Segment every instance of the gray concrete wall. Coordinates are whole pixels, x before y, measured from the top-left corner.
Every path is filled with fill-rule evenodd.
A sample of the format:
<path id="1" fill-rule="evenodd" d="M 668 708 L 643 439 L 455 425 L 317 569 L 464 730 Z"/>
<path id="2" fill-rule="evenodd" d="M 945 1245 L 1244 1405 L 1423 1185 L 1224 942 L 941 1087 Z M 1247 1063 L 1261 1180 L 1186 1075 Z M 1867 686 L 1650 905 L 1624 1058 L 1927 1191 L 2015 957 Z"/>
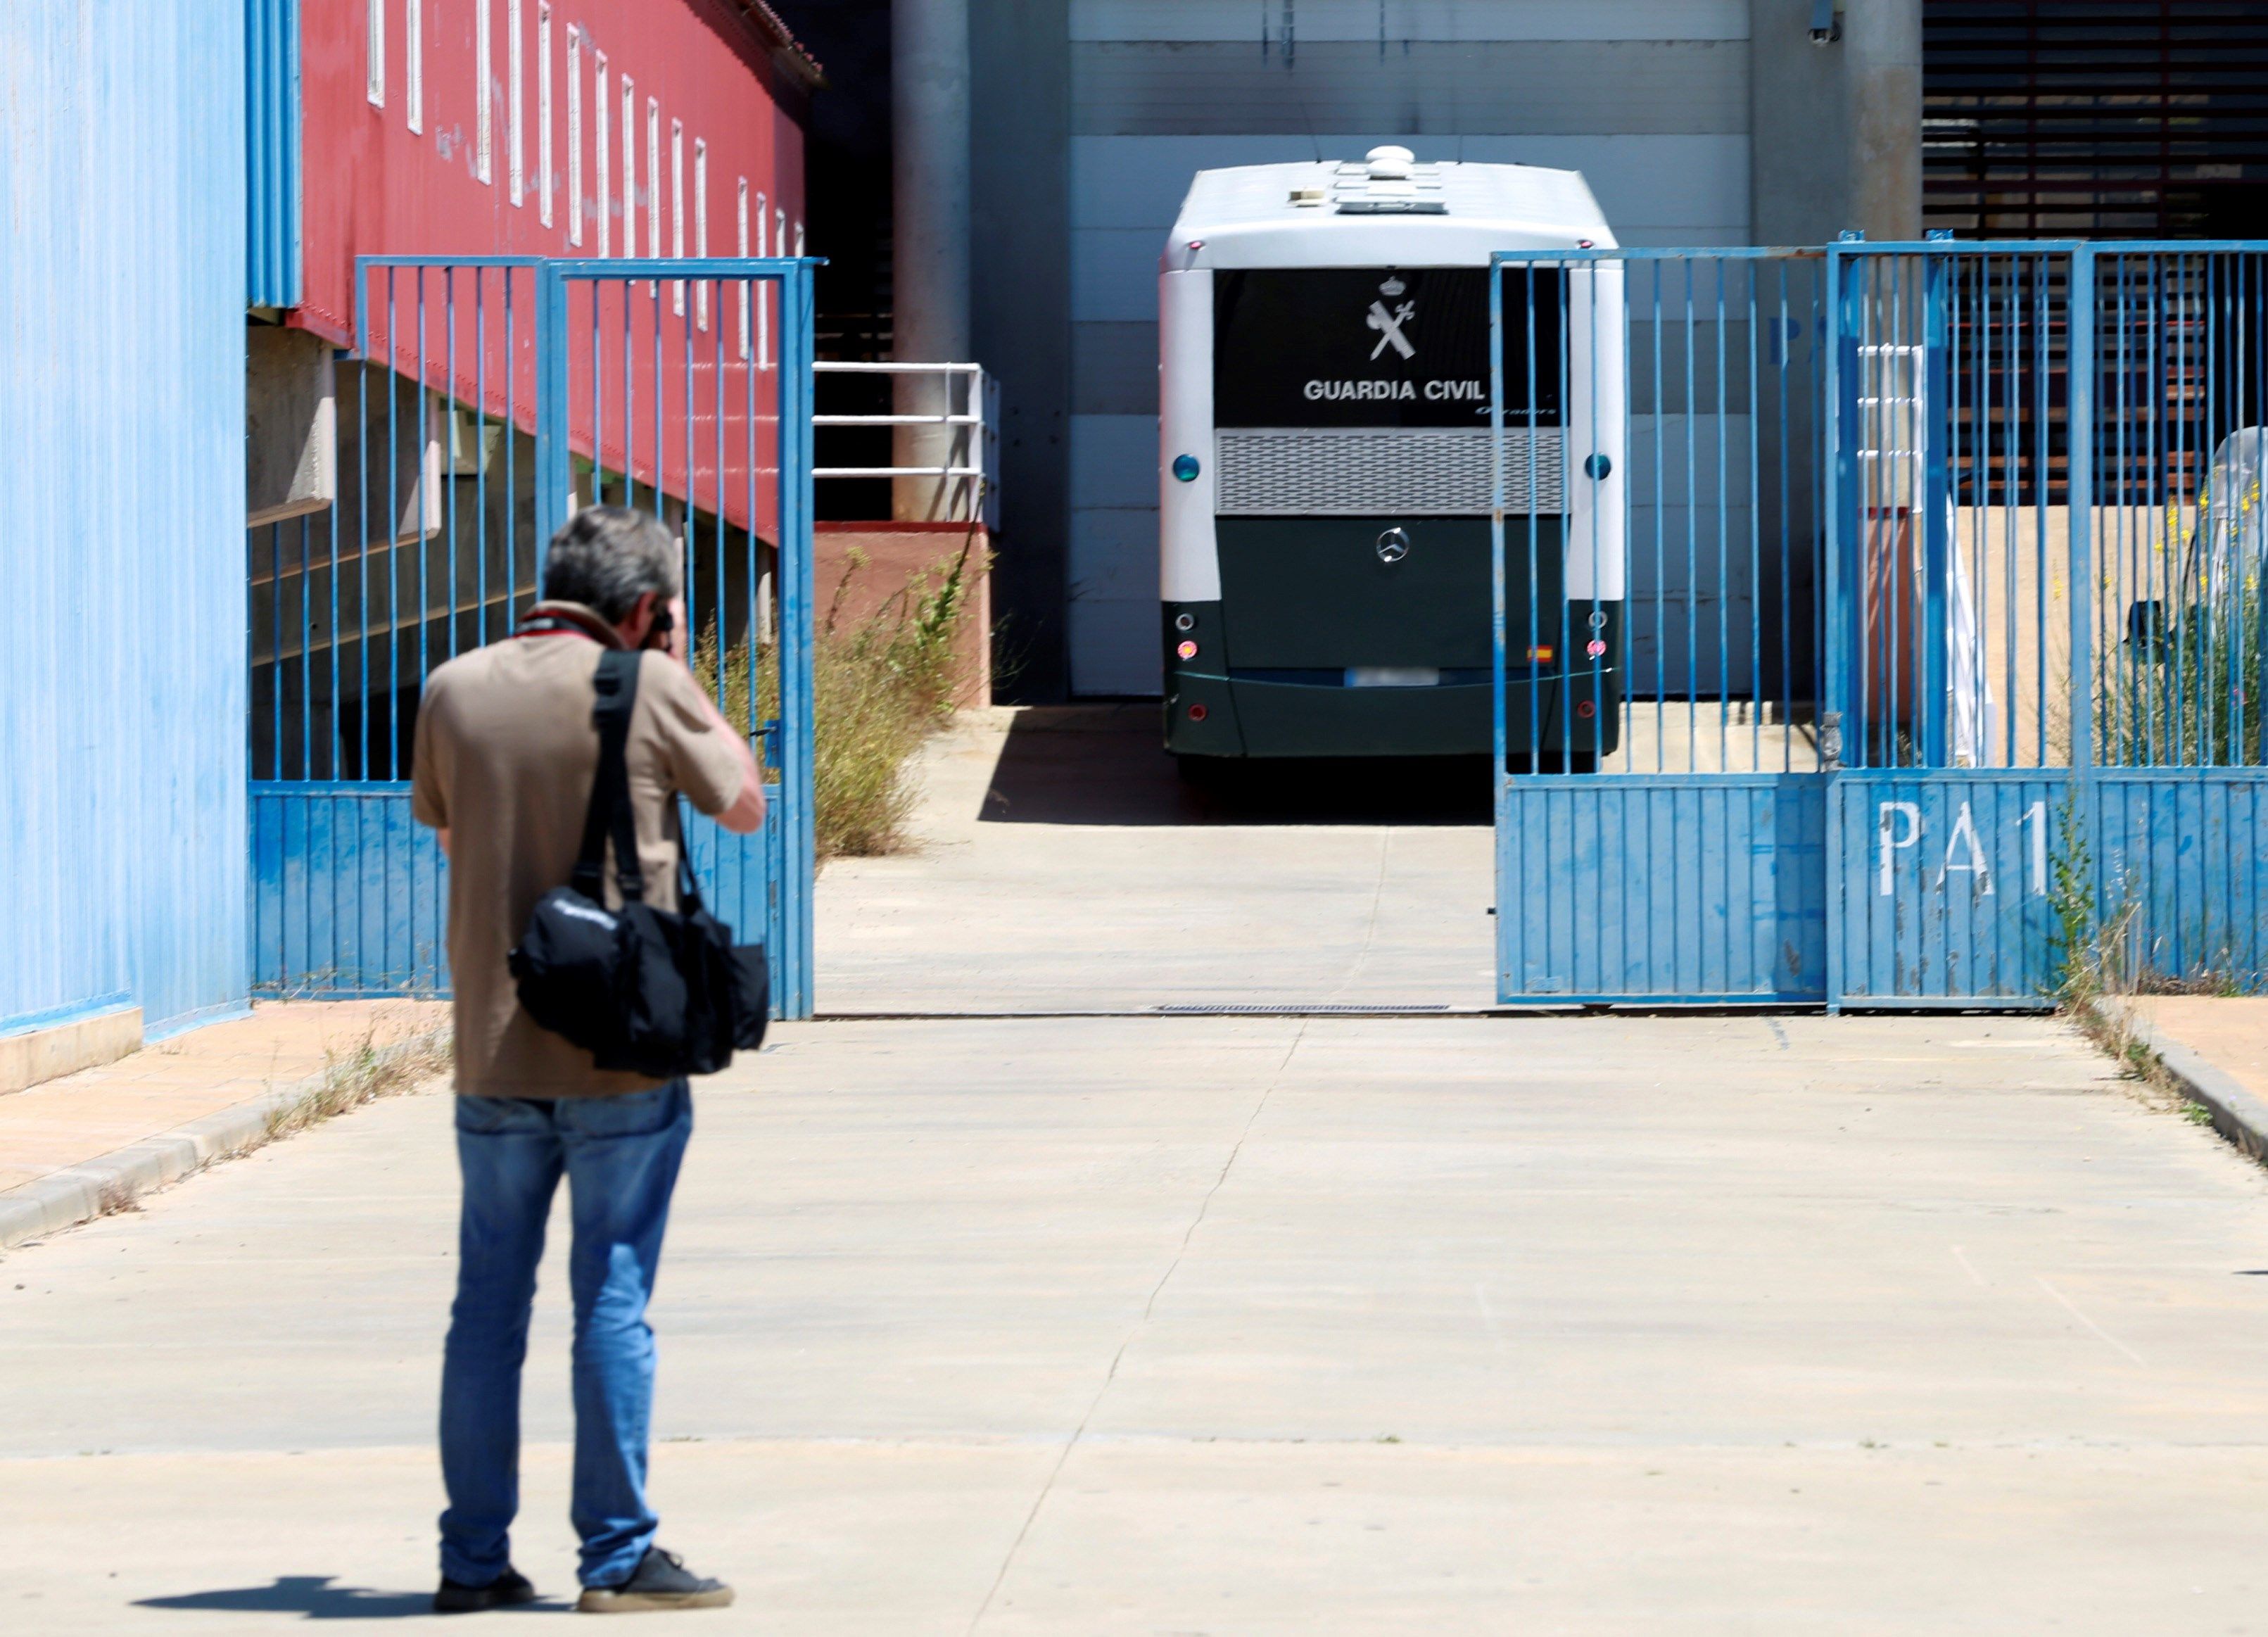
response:
<path id="1" fill-rule="evenodd" d="M 1155 257 L 1192 174 L 1203 167 L 1357 155 L 1386 140 L 1409 144 L 1423 159 L 1523 162 L 1583 170 L 1624 242 L 1640 246 L 1818 242 L 1852 225 L 1876 237 L 1918 233 L 1918 0 L 1866 0 L 1838 45 L 1811 46 L 1809 0 L 1588 0 L 1560 5 L 1306 0 L 998 0 L 973 9 L 975 331 L 978 357 L 1002 378 L 1005 421 L 999 595 L 1016 697 L 1148 693 L 1155 689 Z"/>
<path id="2" fill-rule="evenodd" d="M 893 61 L 892 90 L 894 352 L 900 360 L 924 363 L 966 362 L 970 346 L 970 44 L 968 0 L 895 0 L 891 8 Z M 894 429 L 895 464 L 947 468 L 969 464 L 968 429 L 915 424 Z M 903 477 L 894 481 L 894 518 L 932 521 L 968 514 L 967 486 L 942 478 Z M 951 383 L 942 377 L 906 377 L 895 383 L 897 412 L 941 416 L 958 407 Z"/>
<path id="3" fill-rule="evenodd" d="M 408 542 L 440 530 L 444 517 L 439 483 L 444 467 L 445 422 L 438 397 L 409 377 L 373 365 L 349 364 L 338 367 L 337 489 L 342 499 L 340 528 L 349 538 Z"/>
<path id="4" fill-rule="evenodd" d="M 1157 689 L 1154 476 L 1156 394 L 1155 262 L 1193 173 L 1220 166 L 1359 156 L 1381 142 L 1406 143 L 1425 159 L 1530 163 L 1583 170 L 1626 243 L 1745 243 L 1749 238 L 1746 0 L 1591 0 L 1582 4 L 1507 6 L 1490 0 L 1354 5 L 1230 0 L 1076 0 L 1071 11 L 1071 399 L 1068 583 L 1072 689 L 1082 694 L 1144 694 Z"/>
<path id="5" fill-rule="evenodd" d="M 1921 0 L 1864 0 L 1850 6 L 1844 26 L 1849 131 L 1843 147 L 1851 167 L 1851 204 L 1856 225 L 1875 240 L 1918 240 L 1921 235 Z"/>
<path id="6" fill-rule="evenodd" d="M 1857 0 L 1845 8 L 1841 39 L 1822 47 L 1810 42 L 1811 0 L 1752 0 L 1752 192 L 1758 242 L 1817 245 L 1854 227 L 1872 239 L 1910 240 L 1920 237 L 1920 0 Z"/>
<path id="7" fill-rule="evenodd" d="M 972 10 L 969 33 L 973 75 L 971 231 L 973 337 L 976 355 L 1001 381 L 1000 527 L 993 581 L 996 616 L 996 675 L 1001 697 L 1014 699 L 1060 698 L 1068 685 L 1065 629 L 1071 363 L 1069 0 L 987 0 Z"/>
<path id="8" fill-rule="evenodd" d="M 326 510 L 337 494 L 335 375 L 331 344 L 315 335 L 269 323 L 247 325 L 247 428 L 245 444 L 247 524 L 256 527 Z"/>

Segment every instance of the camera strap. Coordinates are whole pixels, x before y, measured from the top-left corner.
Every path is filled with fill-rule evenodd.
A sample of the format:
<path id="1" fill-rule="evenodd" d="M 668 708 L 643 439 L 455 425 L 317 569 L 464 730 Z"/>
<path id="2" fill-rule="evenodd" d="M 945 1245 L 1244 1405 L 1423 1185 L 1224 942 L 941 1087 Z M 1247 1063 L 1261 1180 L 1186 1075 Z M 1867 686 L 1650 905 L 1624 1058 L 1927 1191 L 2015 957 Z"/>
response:
<path id="1" fill-rule="evenodd" d="M 586 813 L 580 851 L 571 881 L 576 891 L 594 903 L 603 903 L 603 867 L 607 842 L 613 840 L 615 878 L 625 903 L 643 901 L 644 882 L 638 855 L 626 757 L 627 741 L 637 697 L 641 657 L 637 652 L 609 649 L 601 653 L 594 679 L 596 697 L 592 718 L 600 733 L 600 756 Z"/>
<path id="2" fill-rule="evenodd" d="M 539 604 L 527 619 L 520 623 L 512 634 L 515 638 L 571 634 L 608 646 L 616 645 L 615 635 L 595 616 L 584 610 L 566 611 L 559 605 Z"/>

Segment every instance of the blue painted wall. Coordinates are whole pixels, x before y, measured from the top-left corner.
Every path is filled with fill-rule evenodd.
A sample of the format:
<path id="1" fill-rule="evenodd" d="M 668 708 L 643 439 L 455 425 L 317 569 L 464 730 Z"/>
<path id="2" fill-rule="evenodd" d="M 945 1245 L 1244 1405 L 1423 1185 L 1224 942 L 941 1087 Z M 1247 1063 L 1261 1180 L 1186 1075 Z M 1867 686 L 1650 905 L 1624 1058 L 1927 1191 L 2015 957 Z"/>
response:
<path id="1" fill-rule="evenodd" d="M 0 437 L 9 477 L 0 567 L 11 613 L 0 653 L 0 850 L 8 883 L 0 929 L 0 1031 L 122 1004 L 139 1004 L 152 1032 L 243 1006 L 249 971 L 247 841 L 244 314 L 247 288 L 245 15 L 237 4 L 144 4 L 136 0 L 11 0 L 0 12 Z"/>

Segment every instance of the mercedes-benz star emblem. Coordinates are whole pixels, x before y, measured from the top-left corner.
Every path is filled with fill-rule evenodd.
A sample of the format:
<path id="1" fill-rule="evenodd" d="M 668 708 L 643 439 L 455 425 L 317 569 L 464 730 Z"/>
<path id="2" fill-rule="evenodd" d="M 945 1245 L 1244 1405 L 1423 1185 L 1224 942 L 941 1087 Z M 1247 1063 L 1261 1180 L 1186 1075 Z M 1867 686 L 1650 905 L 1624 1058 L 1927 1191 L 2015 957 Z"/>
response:
<path id="1" fill-rule="evenodd" d="M 1376 553 L 1381 562 L 1390 564 L 1399 562 L 1408 556 L 1410 547 L 1410 537 L 1404 529 L 1397 527 L 1386 530 L 1378 536 L 1375 547 Z"/>

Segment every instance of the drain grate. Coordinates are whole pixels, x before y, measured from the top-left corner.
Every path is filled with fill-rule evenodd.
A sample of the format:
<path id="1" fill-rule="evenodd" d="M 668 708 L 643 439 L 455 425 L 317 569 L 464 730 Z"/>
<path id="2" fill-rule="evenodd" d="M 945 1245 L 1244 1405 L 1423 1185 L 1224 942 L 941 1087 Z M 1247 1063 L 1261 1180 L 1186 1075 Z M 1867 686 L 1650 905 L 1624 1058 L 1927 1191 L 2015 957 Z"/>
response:
<path id="1" fill-rule="evenodd" d="M 1151 1011 L 1162 1015 L 1241 1015 L 1300 1016 L 1332 1014 L 1366 1015 L 1435 1014 L 1450 1011 L 1446 1004 L 1421 1005 L 1334 1004 L 1219 1005 L 1193 1003 L 1158 1005 Z"/>

